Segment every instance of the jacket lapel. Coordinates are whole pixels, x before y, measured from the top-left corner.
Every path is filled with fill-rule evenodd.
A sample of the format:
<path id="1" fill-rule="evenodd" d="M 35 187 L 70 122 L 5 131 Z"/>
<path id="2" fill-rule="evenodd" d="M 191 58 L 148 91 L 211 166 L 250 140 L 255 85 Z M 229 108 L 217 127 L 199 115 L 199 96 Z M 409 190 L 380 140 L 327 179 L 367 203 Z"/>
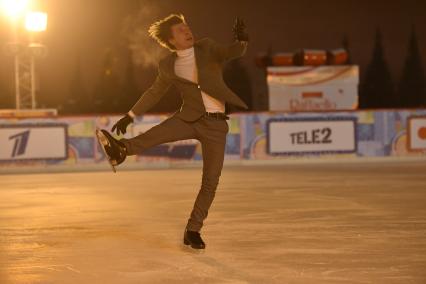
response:
<path id="1" fill-rule="evenodd" d="M 166 57 L 163 62 L 163 70 L 166 75 L 171 78 L 174 79 L 177 77 L 174 70 L 174 66 L 175 60 L 177 56 L 175 52 L 173 52 Z"/>
<path id="2" fill-rule="evenodd" d="M 163 69 L 165 73 L 166 74 L 173 80 L 177 80 L 185 83 L 196 84 L 184 78 L 177 76 L 175 72 L 175 68 L 174 67 L 177 56 L 176 52 L 173 52 L 166 57 L 164 61 L 164 69 Z"/>
<path id="3" fill-rule="evenodd" d="M 201 51 L 198 44 L 196 42 L 194 45 L 194 51 L 195 63 L 198 74 L 201 67 Z"/>

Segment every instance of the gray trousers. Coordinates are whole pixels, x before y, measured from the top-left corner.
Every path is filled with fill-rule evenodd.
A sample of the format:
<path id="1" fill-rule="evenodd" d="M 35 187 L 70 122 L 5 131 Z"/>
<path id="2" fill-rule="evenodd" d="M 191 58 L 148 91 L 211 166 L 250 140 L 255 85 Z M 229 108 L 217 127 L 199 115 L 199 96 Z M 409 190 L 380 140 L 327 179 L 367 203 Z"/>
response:
<path id="1" fill-rule="evenodd" d="M 208 214 L 208 211 L 214 199 L 216 190 L 223 166 L 226 141 L 226 136 L 229 130 L 226 120 L 218 120 L 214 118 L 204 116 L 193 122 L 187 122 L 174 116 L 171 116 L 159 124 L 146 131 L 146 132 L 130 139 L 124 139 L 120 140 L 126 145 L 128 155 L 135 155 L 148 148 L 164 143 L 189 139 L 196 139 L 200 142 L 202 147 L 203 165 L 201 188 L 195 201 L 194 206 L 187 224 L 186 229 L 193 231 L 200 231 Z"/>

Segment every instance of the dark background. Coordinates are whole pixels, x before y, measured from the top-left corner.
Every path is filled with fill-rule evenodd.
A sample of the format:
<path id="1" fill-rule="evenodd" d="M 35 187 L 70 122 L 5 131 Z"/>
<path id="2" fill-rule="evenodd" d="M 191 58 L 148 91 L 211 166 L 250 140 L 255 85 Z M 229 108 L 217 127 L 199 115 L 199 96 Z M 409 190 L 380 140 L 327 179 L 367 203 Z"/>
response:
<path id="1" fill-rule="evenodd" d="M 246 56 L 239 62 L 250 81 L 250 102 L 252 109 L 265 109 L 267 91 L 263 70 L 255 66 L 254 60 L 256 55 L 269 49 L 273 52 L 290 52 L 301 48 L 320 49 L 330 49 L 342 47 L 342 38 L 347 37 L 353 64 L 359 64 L 362 82 L 369 63 L 372 59 L 376 31 L 380 29 L 385 59 L 389 68 L 391 78 L 395 86 L 401 78 L 411 32 L 414 26 L 422 65 L 426 64 L 426 1 L 363 1 L 343 0 L 313 1 L 265 0 L 261 1 L 247 0 L 217 1 L 163 0 L 159 1 L 143 0 L 48 0 L 35 2 L 35 6 L 46 11 L 49 16 L 48 29 L 40 38 L 49 50 L 49 56 L 38 62 L 40 85 L 38 100 L 40 106 L 58 108 L 64 113 L 103 112 L 119 113 L 127 110 L 153 81 L 156 74 L 155 63 L 164 52 L 147 36 L 147 29 L 151 23 L 173 12 L 183 13 L 197 38 L 210 37 L 220 42 L 232 42 L 231 28 L 236 15 L 245 20 L 250 36 L 250 44 Z M 0 108 L 14 108 L 13 59 L 0 53 Z M 179 102 L 178 96 L 172 90 L 154 110 L 169 111 L 176 108 Z M 0 46 L 10 41 L 9 26 L 3 16 L 0 21 Z M 102 99 L 114 97 L 115 103 Z M 134 83 L 136 91 L 128 86 Z M 110 81 L 105 82 L 106 72 Z"/>

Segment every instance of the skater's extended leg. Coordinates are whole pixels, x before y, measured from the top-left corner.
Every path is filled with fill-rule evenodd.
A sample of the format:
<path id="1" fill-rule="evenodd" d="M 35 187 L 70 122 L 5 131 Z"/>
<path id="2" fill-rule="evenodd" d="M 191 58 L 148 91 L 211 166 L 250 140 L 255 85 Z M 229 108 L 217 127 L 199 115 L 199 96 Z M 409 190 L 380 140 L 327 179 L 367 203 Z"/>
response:
<path id="1" fill-rule="evenodd" d="M 181 140 L 192 139 L 196 138 L 196 134 L 189 122 L 186 122 L 178 118 L 172 116 L 158 124 L 159 125 L 154 126 L 145 132 L 133 138 L 129 139 L 121 139 L 127 150 L 127 155 L 136 155 L 149 148 L 161 144 Z"/>

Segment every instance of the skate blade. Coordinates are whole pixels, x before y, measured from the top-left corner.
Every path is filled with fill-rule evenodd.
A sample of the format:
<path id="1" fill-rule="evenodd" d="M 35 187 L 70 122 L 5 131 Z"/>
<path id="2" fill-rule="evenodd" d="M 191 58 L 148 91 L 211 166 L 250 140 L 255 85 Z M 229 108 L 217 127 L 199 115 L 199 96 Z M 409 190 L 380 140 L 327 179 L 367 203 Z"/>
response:
<path id="1" fill-rule="evenodd" d="M 116 169 L 114 164 L 113 163 L 110 159 L 108 154 L 106 153 L 105 146 L 110 146 L 108 139 L 105 136 L 101 131 L 101 130 L 97 128 L 95 133 L 98 141 L 104 153 L 105 157 L 107 157 L 108 162 L 110 165 L 114 173 L 116 173 Z"/>
<path id="2" fill-rule="evenodd" d="M 197 255 L 200 255 L 205 254 L 205 249 L 195 249 L 193 248 L 189 245 L 181 244 L 181 250 L 185 252 Z"/>

